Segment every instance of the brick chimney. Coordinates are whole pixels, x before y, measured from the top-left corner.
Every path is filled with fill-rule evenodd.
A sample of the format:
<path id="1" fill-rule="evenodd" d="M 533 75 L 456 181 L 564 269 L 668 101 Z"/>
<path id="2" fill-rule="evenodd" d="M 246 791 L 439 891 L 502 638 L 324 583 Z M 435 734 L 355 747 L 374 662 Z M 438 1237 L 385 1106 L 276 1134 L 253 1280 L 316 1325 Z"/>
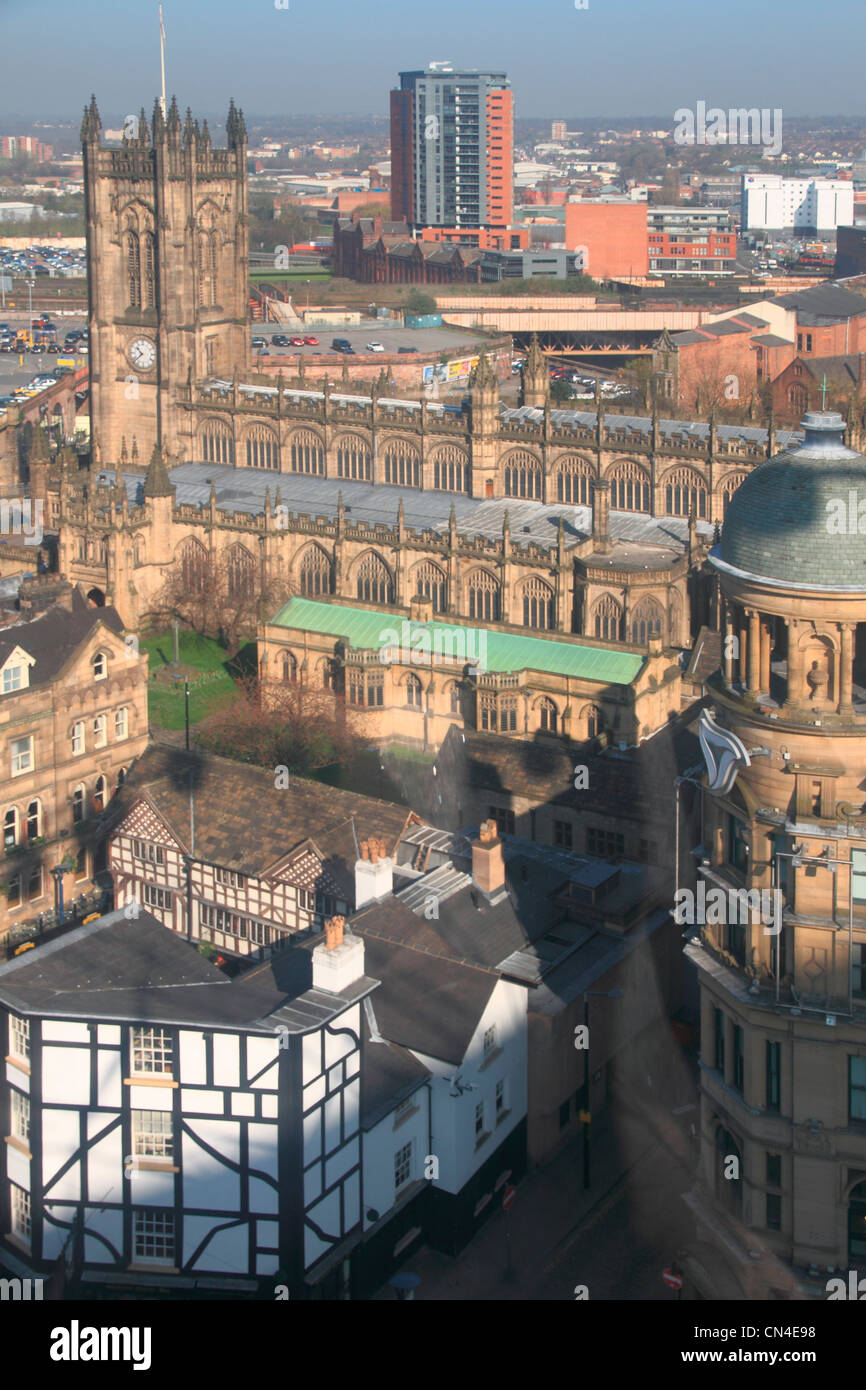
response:
<path id="1" fill-rule="evenodd" d="M 360 842 L 360 856 L 355 865 L 355 905 L 356 911 L 369 902 L 382 900 L 393 892 L 393 866 L 388 854 L 385 839 L 372 838 Z"/>
<path id="2" fill-rule="evenodd" d="M 496 822 L 490 819 L 481 824 L 478 840 L 472 840 L 472 873 L 475 884 L 489 901 L 499 902 L 505 895 L 505 867 L 502 842 L 499 837 Z"/>
<path id="3" fill-rule="evenodd" d="M 312 954 L 312 987 L 335 995 L 340 993 L 364 975 L 364 943 L 361 938 L 345 933 L 345 918 L 340 915 L 325 920 L 325 942 L 317 945 Z"/>

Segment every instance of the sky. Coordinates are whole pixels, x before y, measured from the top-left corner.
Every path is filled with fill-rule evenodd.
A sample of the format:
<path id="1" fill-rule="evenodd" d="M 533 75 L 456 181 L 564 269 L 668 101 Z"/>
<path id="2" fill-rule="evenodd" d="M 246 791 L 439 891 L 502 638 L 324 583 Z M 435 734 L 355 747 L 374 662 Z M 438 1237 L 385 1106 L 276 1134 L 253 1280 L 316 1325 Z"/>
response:
<path id="1" fill-rule="evenodd" d="M 167 43 L 167 91 L 198 114 L 223 113 L 231 95 L 248 115 L 388 114 L 388 93 L 399 71 L 424 67 L 432 60 L 450 60 L 455 66 L 506 71 L 514 88 L 516 117 L 669 115 L 702 99 L 708 106 L 781 108 L 785 116 L 864 114 L 862 59 L 866 29 L 865 0 L 747 0 L 422 0 L 163 0 Z M 143 0 L 0 0 L 0 115 L 78 117 L 92 90 L 105 117 L 149 108 L 160 88 L 157 3 Z"/>

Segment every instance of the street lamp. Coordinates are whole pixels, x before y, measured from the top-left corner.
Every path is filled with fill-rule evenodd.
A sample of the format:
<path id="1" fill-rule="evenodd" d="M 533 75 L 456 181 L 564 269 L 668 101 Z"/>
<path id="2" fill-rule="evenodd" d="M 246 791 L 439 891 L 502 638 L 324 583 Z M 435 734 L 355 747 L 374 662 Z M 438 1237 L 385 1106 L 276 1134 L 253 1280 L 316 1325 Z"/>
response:
<path id="1" fill-rule="evenodd" d="M 591 1120 L 590 1097 L 589 1038 L 589 997 L 599 997 L 613 999 L 623 998 L 623 992 L 620 988 L 608 991 L 598 991 L 590 990 L 584 992 L 584 1021 L 585 1033 L 583 1098 L 585 1107 L 581 1112 L 583 1131 L 583 1187 L 587 1190 L 590 1186 L 590 1128 Z"/>
<path id="2" fill-rule="evenodd" d="M 190 751 L 190 695 L 189 680 L 178 674 L 172 674 L 171 678 L 177 681 L 183 680 L 185 693 L 185 745 L 186 751 Z"/>

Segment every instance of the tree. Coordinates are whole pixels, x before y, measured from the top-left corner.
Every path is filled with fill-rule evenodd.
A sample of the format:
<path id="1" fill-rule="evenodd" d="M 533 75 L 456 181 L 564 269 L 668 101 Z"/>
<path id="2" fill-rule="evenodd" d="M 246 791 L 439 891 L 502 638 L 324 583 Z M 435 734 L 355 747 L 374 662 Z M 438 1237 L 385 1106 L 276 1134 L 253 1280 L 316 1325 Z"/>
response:
<path id="1" fill-rule="evenodd" d="M 416 287 L 412 287 L 406 297 L 404 308 L 408 313 L 419 316 L 437 313 L 437 304 L 435 298 Z"/>
<path id="2" fill-rule="evenodd" d="M 292 774 L 304 775 L 329 764 L 350 762 L 359 749 L 357 717 L 346 709 L 343 697 L 323 689 L 315 689 L 300 680 L 296 683 L 246 678 L 238 681 L 236 692 L 226 698 L 201 724 L 196 734 L 196 743 L 208 751 L 274 769 L 284 767 Z"/>
<path id="3" fill-rule="evenodd" d="M 553 379 L 550 384 L 550 397 L 552 401 L 561 402 L 566 402 L 571 400 L 572 396 L 572 389 L 570 383 L 564 380 L 558 379 Z"/>
<path id="4" fill-rule="evenodd" d="M 192 543 L 167 572 L 161 589 L 155 598 L 151 620 L 161 624 L 176 619 L 199 634 L 213 637 L 224 643 L 230 656 L 235 655 L 245 637 L 255 635 L 256 625 L 265 616 L 270 617 L 290 595 L 283 581 L 263 578 L 259 565 L 245 549 L 237 546 L 217 557 Z"/>

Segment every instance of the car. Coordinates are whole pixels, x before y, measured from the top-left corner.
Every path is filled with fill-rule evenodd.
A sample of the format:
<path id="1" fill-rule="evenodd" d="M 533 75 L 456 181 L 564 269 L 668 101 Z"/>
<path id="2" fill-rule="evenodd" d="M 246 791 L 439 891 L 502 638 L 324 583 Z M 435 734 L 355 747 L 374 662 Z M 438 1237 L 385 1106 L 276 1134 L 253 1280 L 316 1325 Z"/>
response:
<path id="1" fill-rule="evenodd" d="M 377 341 L 366 343 L 366 350 L 370 352 L 375 352 L 377 353 L 385 351 L 384 345 Z"/>
<path id="2" fill-rule="evenodd" d="M 45 345 L 45 349 L 48 353 L 57 354 L 63 350 L 60 345 L 55 342 Z"/>
<path id="3" fill-rule="evenodd" d="M 87 342 L 79 342 L 75 349 L 77 353 L 84 354 L 88 354 L 89 348 Z"/>
<path id="4" fill-rule="evenodd" d="M 252 339 L 252 346 L 255 348 L 261 348 L 266 346 L 266 338 L 259 336 L 254 336 Z"/>
<path id="5" fill-rule="evenodd" d="M 0 406 L 6 407 L 14 402 L 14 396 L 10 394 L 6 395 L 0 395 Z"/>
<path id="6" fill-rule="evenodd" d="M 408 354 L 417 353 L 418 349 L 414 346 L 400 346 L 397 350 L 399 354 Z"/>
<path id="7" fill-rule="evenodd" d="M 267 347 L 263 347 L 258 349 L 256 354 L 258 357 L 269 356 L 271 355 L 269 350 Z"/>
<path id="8" fill-rule="evenodd" d="M 335 351 L 345 351 L 351 347 L 350 343 L 348 339 L 339 337 L 335 337 L 332 341 L 331 347 Z"/>
<path id="9" fill-rule="evenodd" d="M 10 325 L 6 322 L 0 322 L 0 334 L 6 333 L 10 332 Z"/>
<path id="10" fill-rule="evenodd" d="M 304 338 L 299 336 L 295 336 L 290 339 L 291 345 L 295 347 L 302 346 L 304 345 Z"/>
<path id="11" fill-rule="evenodd" d="M 303 339 L 304 345 L 318 345 L 319 341 L 317 337 L 313 336 L 308 336 Z"/>
<path id="12" fill-rule="evenodd" d="M 289 344 L 289 338 L 283 334 L 273 334 L 271 340 L 272 346 L 285 346 Z"/>

